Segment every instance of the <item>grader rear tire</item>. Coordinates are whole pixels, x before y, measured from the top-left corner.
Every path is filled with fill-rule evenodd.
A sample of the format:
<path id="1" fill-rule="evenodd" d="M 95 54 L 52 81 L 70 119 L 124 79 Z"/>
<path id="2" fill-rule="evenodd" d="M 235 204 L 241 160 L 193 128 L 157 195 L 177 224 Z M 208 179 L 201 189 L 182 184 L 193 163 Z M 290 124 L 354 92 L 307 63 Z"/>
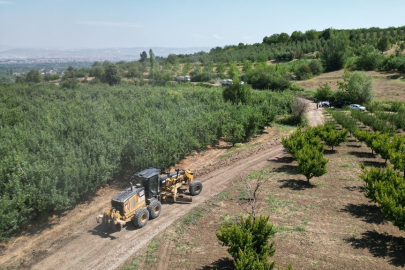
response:
<path id="1" fill-rule="evenodd" d="M 159 216 L 161 212 L 162 206 L 160 202 L 156 200 L 153 200 L 149 205 L 147 208 L 149 212 L 149 215 L 150 219 L 154 219 L 158 217 Z"/>
<path id="2" fill-rule="evenodd" d="M 132 221 L 136 227 L 140 228 L 144 227 L 147 223 L 149 219 L 149 213 L 147 209 L 143 208 L 137 211 Z"/>
<path id="3" fill-rule="evenodd" d="M 195 196 L 200 194 L 203 188 L 203 186 L 201 182 L 199 181 L 194 181 L 189 187 L 189 191 L 192 196 Z"/>

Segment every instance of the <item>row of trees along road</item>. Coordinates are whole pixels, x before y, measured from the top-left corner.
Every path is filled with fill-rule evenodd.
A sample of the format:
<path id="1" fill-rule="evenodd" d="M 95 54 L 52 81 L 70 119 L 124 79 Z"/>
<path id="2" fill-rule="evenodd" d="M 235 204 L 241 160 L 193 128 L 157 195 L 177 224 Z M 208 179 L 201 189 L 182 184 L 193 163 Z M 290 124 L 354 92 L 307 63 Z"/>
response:
<path id="1" fill-rule="evenodd" d="M 303 131 L 299 128 L 287 138 L 282 137 L 282 144 L 293 157 L 297 160 L 298 166 L 298 171 L 306 177 L 308 184 L 312 177 L 319 177 L 326 173 L 326 165 L 328 160 L 323 157 L 324 148 L 324 144 L 321 143 L 322 141 L 333 150 L 334 147 L 347 140 L 347 135 L 348 131 L 344 129 L 338 133 L 333 125 L 326 124 L 322 126 L 310 127 Z"/>
<path id="2" fill-rule="evenodd" d="M 364 143 L 371 148 L 371 152 L 378 154 L 385 160 L 385 167 L 378 168 L 374 167 L 367 168 L 363 163 L 362 168 L 362 173 L 359 177 L 365 181 L 365 196 L 379 205 L 381 211 L 385 217 L 401 230 L 405 230 L 405 139 L 405 135 L 399 135 L 392 133 L 380 133 L 379 131 L 372 133 L 367 130 L 362 130 L 358 127 L 357 122 L 352 120 L 345 114 L 341 112 L 332 112 L 332 115 L 338 123 L 350 129 L 358 140 Z M 390 164 L 386 163 L 389 159 Z"/>

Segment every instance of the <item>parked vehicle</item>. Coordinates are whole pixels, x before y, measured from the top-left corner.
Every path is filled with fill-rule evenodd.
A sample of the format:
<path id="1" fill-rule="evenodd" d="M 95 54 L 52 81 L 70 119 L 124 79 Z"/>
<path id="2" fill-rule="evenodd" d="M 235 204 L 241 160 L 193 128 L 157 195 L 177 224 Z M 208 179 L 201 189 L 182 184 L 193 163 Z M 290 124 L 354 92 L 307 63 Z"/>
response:
<path id="1" fill-rule="evenodd" d="M 190 76 L 178 76 L 177 78 L 176 76 L 176 81 L 181 82 L 190 82 Z"/>
<path id="2" fill-rule="evenodd" d="M 223 86 L 230 86 L 228 85 L 232 84 L 232 79 L 226 79 L 222 81 L 221 84 Z"/>
<path id="3" fill-rule="evenodd" d="M 344 106 L 348 106 L 352 103 L 349 101 L 339 101 L 331 105 L 334 107 L 337 108 L 343 108 Z"/>
<path id="4" fill-rule="evenodd" d="M 365 107 L 358 104 L 351 104 L 350 107 L 350 109 L 357 110 L 365 111 L 366 109 Z"/>

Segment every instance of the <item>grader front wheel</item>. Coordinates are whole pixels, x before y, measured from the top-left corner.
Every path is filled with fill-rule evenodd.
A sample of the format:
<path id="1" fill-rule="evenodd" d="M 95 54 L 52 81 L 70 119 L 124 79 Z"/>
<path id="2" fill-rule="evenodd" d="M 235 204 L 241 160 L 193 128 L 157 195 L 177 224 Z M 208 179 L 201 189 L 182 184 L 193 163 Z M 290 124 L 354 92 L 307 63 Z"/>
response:
<path id="1" fill-rule="evenodd" d="M 192 196 L 195 196 L 200 194 L 203 188 L 203 186 L 201 182 L 199 181 L 194 181 L 189 187 L 189 191 Z"/>
<path id="2" fill-rule="evenodd" d="M 160 215 L 162 206 L 160 202 L 156 200 L 153 200 L 148 207 L 148 208 L 150 219 L 154 219 L 158 217 Z"/>
<path id="3" fill-rule="evenodd" d="M 136 227 L 140 228 L 144 227 L 147 223 L 149 219 L 149 213 L 147 209 L 143 208 L 137 211 L 132 221 Z"/>

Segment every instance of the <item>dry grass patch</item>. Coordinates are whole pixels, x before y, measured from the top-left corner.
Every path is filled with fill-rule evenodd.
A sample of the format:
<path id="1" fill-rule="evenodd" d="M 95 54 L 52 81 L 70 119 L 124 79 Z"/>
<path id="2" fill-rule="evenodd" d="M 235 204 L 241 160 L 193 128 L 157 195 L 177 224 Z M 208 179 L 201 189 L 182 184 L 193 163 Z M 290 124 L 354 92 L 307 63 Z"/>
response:
<path id="1" fill-rule="evenodd" d="M 373 87 L 376 100 L 399 101 L 405 101 L 405 76 L 395 73 L 381 72 L 371 71 L 367 71 L 366 74 L 372 76 L 373 80 Z M 340 71 L 336 71 L 322 74 L 309 80 L 303 81 L 298 81 L 297 84 L 303 88 L 315 91 L 317 88 L 326 83 L 328 83 L 332 90 L 337 90 L 338 86 L 337 81 L 343 81 L 342 76 L 345 71 L 341 70 Z"/>

